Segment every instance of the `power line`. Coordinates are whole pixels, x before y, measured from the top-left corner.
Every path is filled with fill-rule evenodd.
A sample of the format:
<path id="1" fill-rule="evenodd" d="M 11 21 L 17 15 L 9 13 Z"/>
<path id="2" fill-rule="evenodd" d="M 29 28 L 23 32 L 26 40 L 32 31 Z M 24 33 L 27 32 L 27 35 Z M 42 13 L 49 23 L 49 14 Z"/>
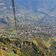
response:
<path id="1" fill-rule="evenodd" d="M 16 36 L 17 38 L 17 25 L 16 16 L 15 9 L 15 5 L 14 0 L 12 0 L 12 2 L 13 12 L 15 24 Z"/>

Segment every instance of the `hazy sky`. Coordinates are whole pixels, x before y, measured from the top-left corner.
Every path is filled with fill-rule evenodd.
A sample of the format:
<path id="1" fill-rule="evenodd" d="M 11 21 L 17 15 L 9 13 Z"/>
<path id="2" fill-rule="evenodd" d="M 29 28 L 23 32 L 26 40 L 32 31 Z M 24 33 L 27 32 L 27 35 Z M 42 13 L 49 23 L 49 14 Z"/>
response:
<path id="1" fill-rule="evenodd" d="M 19 7 L 24 8 L 28 8 L 29 10 L 29 8 L 37 10 L 36 9 L 42 8 L 49 9 L 53 8 L 56 4 L 56 0 L 15 0 L 16 7 L 21 8 Z M 11 0 L 4 0 L 7 7 L 11 6 Z"/>
<path id="2" fill-rule="evenodd" d="M 55 6 L 56 8 L 56 0 L 15 0 L 15 5 L 18 9 L 19 8 L 32 9 L 33 10 L 44 9 L 45 11 L 45 9 L 49 10 L 53 8 Z M 0 0 L 0 4 L 1 2 L 2 1 L 3 4 L 4 2 L 5 6 L 3 7 L 6 7 L 8 9 L 12 6 L 11 1 L 12 0 L 3 0 L 4 1 L 1 0 Z M 0 5 L 1 7 L 1 4 Z M 1 9 L 1 8 L 0 7 L 0 9 Z M 55 8 L 55 10 L 56 10 L 56 9 Z"/>

